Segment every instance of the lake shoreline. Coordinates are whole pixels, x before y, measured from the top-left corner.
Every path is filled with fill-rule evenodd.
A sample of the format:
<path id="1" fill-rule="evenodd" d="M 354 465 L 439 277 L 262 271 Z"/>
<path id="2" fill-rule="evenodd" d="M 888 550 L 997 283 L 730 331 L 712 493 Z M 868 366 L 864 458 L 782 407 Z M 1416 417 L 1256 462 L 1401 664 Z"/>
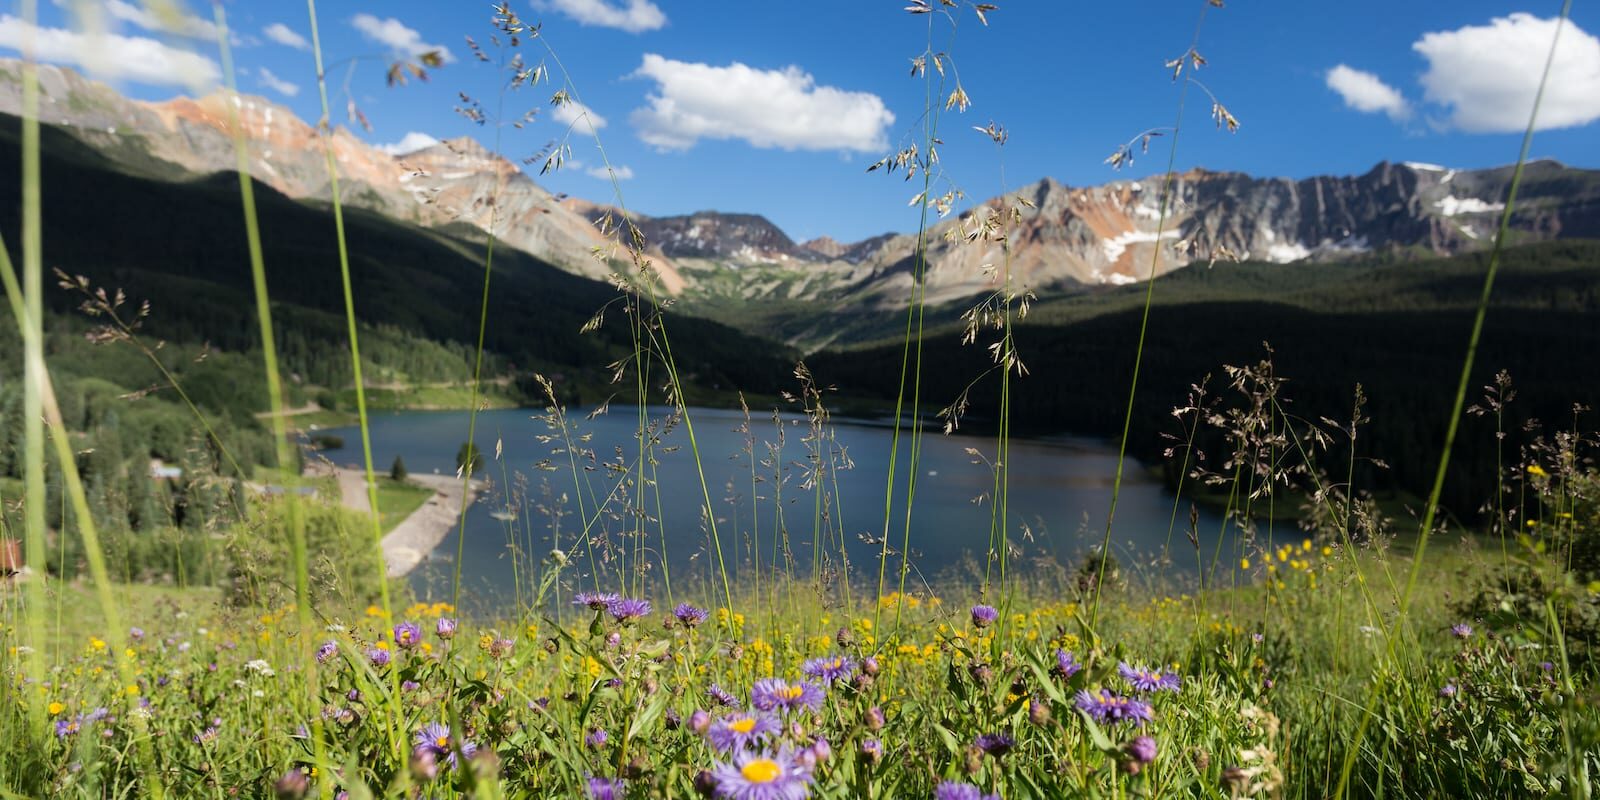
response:
<path id="1" fill-rule="evenodd" d="M 465 497 L 463 502 L 464 480 L 453 475 L 431 474 L 413 474 L 406 478 L 407 482 L 433 490 L 434 494 L 381 539 L 380 543 L 385 564 L 386 576 L 391 579 L 406 577 L 425 561 L 459 524 L 463 515 L 481 492 L 489 487 L 485 480 L 473 479 L 465 485 Z M 366 484 L 365 470 L 346 467 L 333 467 L 333 472 L 338 481 L 344 507 L 364 513 L 370 513 Z"/>

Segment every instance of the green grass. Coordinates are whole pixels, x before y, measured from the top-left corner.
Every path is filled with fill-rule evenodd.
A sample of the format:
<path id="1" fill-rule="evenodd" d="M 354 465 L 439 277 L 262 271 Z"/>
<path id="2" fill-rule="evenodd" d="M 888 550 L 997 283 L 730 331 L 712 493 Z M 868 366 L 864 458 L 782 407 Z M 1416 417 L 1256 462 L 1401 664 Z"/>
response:
<path id="1" fill-rule="evenodd" d="M 421 506 L 435 494 L 433 490 L 405 481 L 396 481 L 386 476 L 379 476 L 377 496 L 381 530 L 387 533 Z"/>

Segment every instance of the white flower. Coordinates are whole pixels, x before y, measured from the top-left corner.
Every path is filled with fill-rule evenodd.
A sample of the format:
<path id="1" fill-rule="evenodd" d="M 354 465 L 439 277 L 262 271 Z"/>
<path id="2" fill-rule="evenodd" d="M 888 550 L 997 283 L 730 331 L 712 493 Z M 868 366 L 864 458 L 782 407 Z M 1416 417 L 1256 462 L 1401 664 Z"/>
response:
<path id="1" fill-rule="evenodd" d="M 245 669 L 256 672 L 265 677 L 271 677 L 275 674 L 267 661 L 260 659 L 256 659 L 247 662 L 243 665 Z"/>
<path id="2" fill-rule="evenodd" d="M 265 696 L 265 691 L 258 689 L 252 691 L 252 696 L 256 698 L 261 698 Z"/>

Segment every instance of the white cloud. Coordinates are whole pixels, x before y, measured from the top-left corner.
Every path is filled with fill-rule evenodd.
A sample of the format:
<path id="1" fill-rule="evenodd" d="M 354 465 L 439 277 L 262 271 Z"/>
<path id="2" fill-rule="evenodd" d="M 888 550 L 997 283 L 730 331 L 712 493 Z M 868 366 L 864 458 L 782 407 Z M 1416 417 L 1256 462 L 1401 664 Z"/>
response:
<path id="1" fill-rule="evenodd" d="M 439 144 L 437 139 L 425 133 L 413 131 L 408 133 L 399 141 L 393 144 L 377 145 L 378 149 L 392 156 L 402 156 Z"/>
<path id="2" fill-rule="evenodd" d="M 629 166 L 622 165 L 612 167 L 616 180 L 620 181 L 629 180 L 634 177 L 634 173 Z M 585 172 L 592 177 L 603 180 L 610 180 L 612 175 L 603 165 L 587 169 Z"/>
<path id="3" fill-rule="evenodd" d="M 31 34 L 33 50 L 39 60 L 76 66 L 99 77 L 162 86 L 178 85 L 193 88 L 213 86 L 220 79 L 220 68 L 208 58 L 173 47 L 151 38 L 131 37 L 108 33 L 83 33 L 65 29 L 36 27 L 8 14 L 0 17 L 0 46 L 21 52 L 24 40 Z"/>
<path id="4" fill-rule="evenodd" d="M 296 97 L 299 91 L 298 85 L 280 78 L 263 66 L 258 72 L 259 81 L 267 87 L 279 93 L 289 97 Z"/>
<path id="5" fill-rule="evenodd" d="M 568 101 L 553 108 L 552 117 L 558 122 L 564 125 L 576 127 L 580 132 L 587 132 L 592 134 L 595 130 L 606 127 L 607 120 L 582 103 L 574 101 Z"/>
<path id="6" fill-rule="evenodd" d="M 263 32 L 267 38 L 279 44 L 298 50 L 309 50 L 310 44 L 306 38 L 282 23 L 273 23 L 265 28 Z"/>
<path id="7" fill-rule="evenodd" d="M 219 29 L 213 21 L 185 14 L 175 4 L 165 3 L 159 8 L 148 7 L 122 0 L 108 0 L 96 10 L 103 10 L 108 17 L 128 23 L 145 30 L 205 40 L 214 43 L 217 39 Z M 51 0 L 58 7 L 69 7 L 68 0 Z M 100 21 L 92 19 L 85 22 L 92 23 Z"/>
<path id="8" fill-rule="evenodd" d="M 1364 113 L 1383 112 L 1396 121 L 1403 121 L 1410 116 L 1410 106 L 1398 90 L 1386 84 L 1373 73 L 1352 68 L 1344 64 L 1340 64 L 1326 72 L 1326 85 L 1343 97 L 1346 106 Z"/>
<path id="9" fill-rule="evenodd" d="M 662 28 L 667 22 L 666 16 L 659 7 L 649 0 L 624 0 L 623 7 L 617 7 L 607 0 L 542 0 L 536 4 L 540 9 L 557 11 L 586 26 L 590 25 L 614 28 L 633 33 L 638 33 Z"/>
<path id="10" fill-rule="evenodd" d="M 780 148 L 786 150 L 828 150 L 873 151 L 887 147 L 886 129 L 895 119 L 877 95 L 816 85 L 814 77 L 793 65 L 780 70 L 758 70 L 737 62 L 725 67 L 677 61 L 646 53 L 637 74 L 657 81 L 657 91 L 648 96 L 648 106 L 637 109 L 629 116 L 642 141 L 664 150 L 686 150 L 701 139 L 741 139 L 758 148 Z"/>
<path id="11" fill-rule="evenodd" d="M 387 46 L 396 54 L 406 57 L 414 57 L 429 51 L 437 51 L 445 62 L 451 62 L 453 58 L 448 49 L 442 45 L 425 43 L 419 32 L 405 25 L 395 18 L 381 19 L 370 14 L 362 13 L 352 18 L 351 24 L 368 40 Z"/>
<path id="12" fill-rule="evenodd" d="M 1424 34 L 1412 47 L 1428 61 L 1428 69 L 1420 79 L 1427 100 L 1449 110 L 1447 125 L 1468 132 L 1516 132 L 1526 129 L 1539 83 L 1557 28 L 1557 19 L 1541 19 L 1525 13 L 1515 13 L 1484 25 Z M 1538 129 L 1580 126 L 1600 118 L 1600 40 L 1569 22 L 1562 29 L 1537 119 Z"/>

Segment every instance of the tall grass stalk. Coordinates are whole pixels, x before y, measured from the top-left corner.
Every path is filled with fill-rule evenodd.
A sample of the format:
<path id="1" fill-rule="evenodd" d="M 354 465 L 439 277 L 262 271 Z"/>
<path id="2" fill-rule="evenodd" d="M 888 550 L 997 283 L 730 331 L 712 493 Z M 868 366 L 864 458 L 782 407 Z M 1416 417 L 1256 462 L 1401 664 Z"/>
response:
<path id="1" fill-rule="evenodd" d="M 213 5 L 223 72 L 231 102 L 226 103 L 234 147 L 259 330 L 275 453 L 281 480 L 292 486 L 291 469 L 296 462 L 288 436 L 275 336 L 252 179 L 249 169 L 248 145 L 238 112 L 240 103 L 225 11 L 220 2 Z M 295 571 L 296 613 L 302 635 L 298 638 L 306 705 L 304 709 L 312 721 L 314 754 L 317 763 L 326 769 L 321 714 L 309 713 L 316 705 L 318 666 L 314 654 L 314 642 L 309 633 L 313 628 L 309 578 L 308 548 L 302 499 L 297 492 L 285 491 L 282 496 L 288 505 L 291 550 Z"/>
<path id="2" fill-rule="evenodd" d="M 897 591 L 903 595 L 909 555 L 910 522 L 913 505 L 921 429 L 920 400 L 923 341 L 923 305 L 929 219 L 930 196 L 933 186 L 932 159 L 926 154 L 935 146 L 939 114 L 935 96 L 935 78 L 924 63 L 921 69 L 924 85 L 922 153 L 922 189 L 918 196 L 919 219 L 912 273 L 912 286 L 907 309 L 888 463 L 885 479 L 884 514 L 876 597 L 880 602 L 884 595 L 900 444 L 905 425 L 908 377 L 911 383 L 910 432 L 911 451 L 908 455 L 908 471 L 905 524 Z M 933 55 L 933 14 L 927 14 L 924 59 Z M 874 605 L 874 629 L 880 628 L 882 603 Z M 901 618 L 901 604 L 896 603 L 896 628 Z M 944 71 L 939 70 L 939 85 L 942 93 Z"/>
<path id="3" fill-rule="evenodd" d="M 1140 373 L 1160 261 L 1160 241 L 1169 219 L 1169 209 L 1175 204 L 1172 196 L 1176 179 L 1176 159 L 1190 81 L 1185 80 L 1180 87 L 1174 123 L 1170 131 L 1169 155 L 1160 193 L 1156 236 L 1146 288 L 1122 431 L 1119 438 L 1117 461 L 1103 539 L 1097 557 L 1099 561 L 1091 606 L 1089 622 L 1091 628 L 1097 624 L 1115 516 L 1124 472 L 1129 434 L 1131 430 Z M 1196 52 L 1207 13 L 1214 3 L 1210 0 L 1204 0 L 1189 49 L 1179 59 L 1184 59 Z"/>
<path id="4" fill-rule="evenodd" d="M 329 179 L 331 207 L 333 213 L 353 378 L 362 444 L 364 470 L 372 532 L 372 542 L 380 594 L 380 600 L 385 619 L 392 619 L 393 610 L 387 575 L 386 562 L 382 549 L 382 532 L 373 459 L 350 271 L 350 262 L 341 201 L 337 165 L 333 148 L 333 129 L 315 0 L 306 0 L 322 117 L 319 132 L 324 142 L 325 166 Z M 401 753 L 404 745 L 396 704 L 388 702 L 384 705 L 391 750 Z M 399 695 L 399 679 L 397 673 L 391 672 L 392 694 Z M 309 580 L 309 576 L 302 565 L 296 582 Z"/>
<path id="5" fill-rule="evenodd" d="M 77 465 L 75 453 L 52 388 L 43 352 L 42 210 L 38 73 L 33 49 L 37 7 L 35 0 L 24 0 L 22 8 L 25 32 L 23 68 L 22 161 L 23 281 L 19 283 L 9 250 L 0 239 L 0 275 L 24 343 L 26 497 L 26 560 L 38 569 L 37 577 L 26 582 L 27 621 L 30 645 L 26 663 L 29 676 L 47 675 L 43 662 L 45 576 L 44 509 L 44 438 L 47 425 L 65 483 L 64 502 L 69 501 L 91 572 L 98 604 L 109 627 L 106 638 L 113 648 L 117 672 L 124 686 L 134 685 L 134 665 L 122 655 L 127 642 L 98 533 Z M 165 796 L 161 774 L 155 769 L 147 721 L 139 714 L 129 714 L 135 721 L 137 755 L 149 776 L 151 797 Z M 48 723 L 41 694 L 29 691 L 27 703 L 35 735 L 43 735 Z"/>
<path id="6" fill-rule="evenodd" d="M 665 315 L 656 288 L 657 280 L 650 268 L 642 233 L 634 224 L 628 211 L 620 183 L 596 126 L 589 124 L 589 132 L 610 182 L 623 223 L 623 234 L 627 237 L 626 248 L 638 280 L 627 279 L 626 284 L 635 295 L 639 327 L 635 331 L 643 330 L 654 347 L 665 371 L 669 393 L 669 403 L 682 417 L 700 487 L 704 519 L 712 543 L 725 606 L 729 609 L 730 630 L 733 608 L 733 597 L 719 530 L 694 422 L 683 395 L 683 386 L 678 366 L 672 350 Z M 538 32 L 536 37 L 562 76 L 563 90 L 572 103 L 585 107 L 571 75 L 545 34 Z M 653 324 L 643 324 L 646 299 L 650 308 L 658 312 L 652 319 Z M 642 409 L 648 398 L 642 393 L 637 400 Z M 636 337 L 634 359 L 638 358 L 640 343 Z M 635 377 L 643 386 L 642 377 Z"/>
<path id="7" fill-rule="evenodd" d="M 1407 620 L 1417 581 L 1426 561 L 1426 550 L 1435 522 L 1441 496 L 1462 414 L 1483 327 L 1529 153 L 1541 105 L 1562 31 L 1570 15 L 1572 0 L 1564 0 L 1531 109 L 1491 250 L 1460 373 L 1438 464 L 1418 532 L 1412 563 L 1403 592 L 1397 599 L 1398 615 L 1395 627 L 1402 635 L 1389 637 L 1389 656 L 1397 661 L 1396 641 L 1409 631 Z M 1353 740 L 1349 744 L 1335 795 L 1339 799 L 1345 797 L 1354 763 L 1392 670 L 1376 670 L 1374 682 Z"/>

